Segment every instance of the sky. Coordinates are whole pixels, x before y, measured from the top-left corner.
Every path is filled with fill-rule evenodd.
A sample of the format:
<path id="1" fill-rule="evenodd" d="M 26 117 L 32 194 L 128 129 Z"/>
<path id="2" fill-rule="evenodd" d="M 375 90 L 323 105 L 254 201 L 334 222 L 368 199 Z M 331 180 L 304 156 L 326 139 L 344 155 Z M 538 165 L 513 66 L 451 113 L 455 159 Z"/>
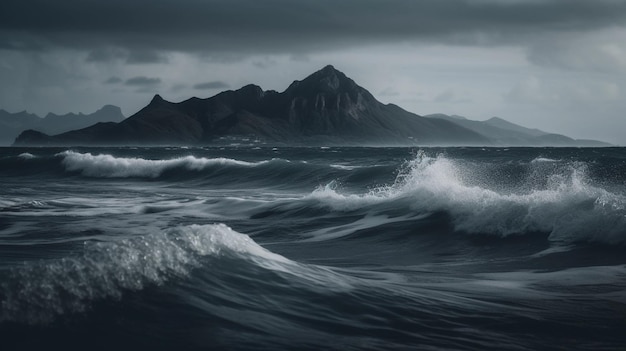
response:
<path id="1" fill-rule="evenodd" d="M 601 140 L 626 146 L 626 0 L 132 0 L 1 0 L 0 5 L 0 109 L 15 112 L 26 110 L 37 114 L 79 112 L 92 113 L 106 104 L 118 105 L 128 117 L 146 105 L 155 93 L 174 103 L 194 96 L 204 98 L 252 83 L 266 90 L 284 91 L 289 84 L 331 64 L 371 92 L 379 101 L 398 105 L 419 115 L 442 113 L 482 120 L 497 116 L 522 125 L 579 138 Z"/>

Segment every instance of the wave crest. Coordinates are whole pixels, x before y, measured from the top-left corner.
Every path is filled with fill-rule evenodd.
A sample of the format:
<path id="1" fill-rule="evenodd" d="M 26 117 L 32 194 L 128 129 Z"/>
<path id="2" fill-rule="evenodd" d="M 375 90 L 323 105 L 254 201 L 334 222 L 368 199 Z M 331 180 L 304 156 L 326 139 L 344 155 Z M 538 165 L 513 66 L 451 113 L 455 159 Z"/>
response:
<path id="1" fill-rule="evenodd" d="M 25 152 L 23 153 L 22 153 L 17 156 L 19 159 L 26 160 L 33 159 L 37 157 L 31 153 Z"/>
<path id="2" fill-rule="evenodd" d="M 371 206 L 380 207 L 403 206 L 412 211 L 424 212 L 445 211 L 450 213 L 456 231 L 478 234 L 494 234 L 503 236 L 542 232 L 550 233 L 550 240 L 567 242 L 586 241 L 597 241 L 612 244 L 623 244 L 626 240 L 626 196 L 610 192 L 590 183 L 586 164 L 578 162 L 528 162 L 524 179 L 516 184 L 505 187 L 492 185 L 500 183 L 493 179 L 501 175 L 490 172 L 490 168 L 484 168 L 440 155 L 432 158 L 421 151 L 403 167 L 393 184 L 376 188 L 364 194 L 341 194 L 335 181 L 319 188 L 306 198 L 316 200 L 336 210 L 349 211 Z"/>
<path id="3" fill-rule="evenodd" d="M 202 257 L 209 256 L 217 257 L 225 255 L 247 260 L 262 268 L 282 270 L 283 265 L 290 261 L 259 246 L 249 236 L 237 232 L 222 224 L 210 225 L 191 225 L 149 235 L 116 241 L 101 242 L 85 241 L 85 250 L 82 256 L 49 261 L 42 261 L 15 268 L 3 275 L 0 285 L 0 321 L 14 321 L 33 324 L 50 322 L 61 314 L 85 311 L 94 300 L 109 298 L 121 298 L 124 291 L 136 291 L 150 285 L 160 285 L 173 278 L 187 276 L 192 270 L 202 264 Z"/>
<path id="4" fill-rule="evenodd" d="M 162 175 L 165 171 L 176 169 L 184 169 L 190 171 L 201 171 L 208 168 L 216 166 L 227 166 L 254 167 L 271 161 L 248 162 L 226 158 L 197 158 L 193 156 L 189 156 L 166 160 L 149 160 L 141 158 L 126 158 L 116 157 L 106 154 L 93 155 L 90 153 L 81 153 L 70 151 L 65 151 L 58 154 L 58 156 L 63 157 L 63 164 L 67 171 L 78 172 L 84 176 L 93 177 L 116 178 L 141 177 L 146 178 L 157 178 Z"/>

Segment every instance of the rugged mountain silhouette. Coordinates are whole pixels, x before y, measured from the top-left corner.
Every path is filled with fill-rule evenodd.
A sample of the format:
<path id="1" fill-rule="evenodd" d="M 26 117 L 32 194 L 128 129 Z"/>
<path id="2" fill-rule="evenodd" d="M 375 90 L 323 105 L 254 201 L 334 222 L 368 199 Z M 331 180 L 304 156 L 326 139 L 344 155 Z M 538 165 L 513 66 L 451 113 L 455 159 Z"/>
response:
<path id="1" fill-rule="evenodd" d="M 447 120 L 474 131 L 489 138 L 494 145 L 519 146 L 609 146 L 610 144 L 600 141 L 575 139 L 559 134 L 545 132 L 538 129 L 530 129 L 510 122 L 498 117 L 493 117 L 485 121 L 475 121 L 459 116 L 451 116 L 443 114 L 433 114 L 425 116 L 430 118 Z"/>
<path id="2" fill-rule="evenodd" d="M 487 145 L 491 143 L 488 138 L 476 132 L 447 120 L 422 117 L 404 110 L 396 105 L 380 103 L 366 90 L 332 66 L 327 66 L 303 80 L 293 82 L 284 92 L 266 91 L 255 85 L 249 85 L 235 91 L 226 91 L 206 99 L 193 98 L 179 103 L 169 102 L 156 95 L 148 105 L 134 115 L 119 123 L 101 123 L 82 129 L 51 136 L 33 130 L 22 133 L 15 141 L 15 145 L 120 145 L 209 144 L 232 138 L 252 138 L 270 143 L 392 145 L 423 144 L 460 145 Z"/>
<path id="3" fill-rule="evenodd" d="M 22 131 L 30 129 L 35 129 L 47 134 L 56 134 L 87 127 L 99 122 L 121 122 L 125 117 L 118 106 L 106 105 L 92 114 L 78 114 L 70 113 L 63 115 L 58 115 L 51 113 L 42 118 L 34 114 L 30 114 L 25 111 L 16 113 L 10 113 L 0 109 L 0 145 L 10 145 Z"/>

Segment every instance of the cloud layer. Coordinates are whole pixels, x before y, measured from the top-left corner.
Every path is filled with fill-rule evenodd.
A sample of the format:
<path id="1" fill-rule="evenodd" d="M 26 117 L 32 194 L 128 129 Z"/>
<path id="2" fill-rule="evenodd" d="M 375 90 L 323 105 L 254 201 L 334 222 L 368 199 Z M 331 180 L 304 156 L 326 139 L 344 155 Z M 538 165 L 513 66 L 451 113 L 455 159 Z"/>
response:
<path id="1" fill-rule="evenodd" d="M 212 52 L 284 52 L 291 53 L 343 46 L 399 40 L 406 41 L 442 42 L 472 45 L 494 45 L 529 42 L 546 33 L 569 33 L 623 25 L 626 18 L 626 2 L 613 0 L 446 0 L 317 0 L 313 1 L 297 0 L 180 0 L 120 0 L 98 1 L 72 0 L 55 1 L 41 0 L 4 0 L 0 6 L 0 47 L 18 50 L 47 50 L 59 47 L 92 50 L 89 59 L 95 61 L 109 60 L 122 57 L 130 63 L 161 62 L 166 59 L 157 53 L 161 51 Z"/>

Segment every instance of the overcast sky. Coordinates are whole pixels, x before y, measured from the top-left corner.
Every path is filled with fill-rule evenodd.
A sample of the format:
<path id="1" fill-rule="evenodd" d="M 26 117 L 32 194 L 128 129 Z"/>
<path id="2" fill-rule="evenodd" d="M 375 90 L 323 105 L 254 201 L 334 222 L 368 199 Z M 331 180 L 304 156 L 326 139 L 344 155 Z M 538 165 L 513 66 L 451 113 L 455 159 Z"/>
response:
<path id="1" fill-rule="evenodd" d="M 496 115 L 522 125 L 579 138 L 594 138 L 626 146 L 626 0 L 131 0 L 1 0 L 0 5 L 0 108 L 13 112 L 25 110 L 39 114 L 77 112 L 91 113 L 106 104 L 118 105 L 128 117 L 147 104 L 156 92 L 169 101 L 181 101 L 194 96 L 204 98 L 254 82 L 263 88 L 283 91 L 289 84 L 331 63 L 383 102 L 396 104 L 419 115 L 434 113 L 455 114 L 482 121 Z"/>

